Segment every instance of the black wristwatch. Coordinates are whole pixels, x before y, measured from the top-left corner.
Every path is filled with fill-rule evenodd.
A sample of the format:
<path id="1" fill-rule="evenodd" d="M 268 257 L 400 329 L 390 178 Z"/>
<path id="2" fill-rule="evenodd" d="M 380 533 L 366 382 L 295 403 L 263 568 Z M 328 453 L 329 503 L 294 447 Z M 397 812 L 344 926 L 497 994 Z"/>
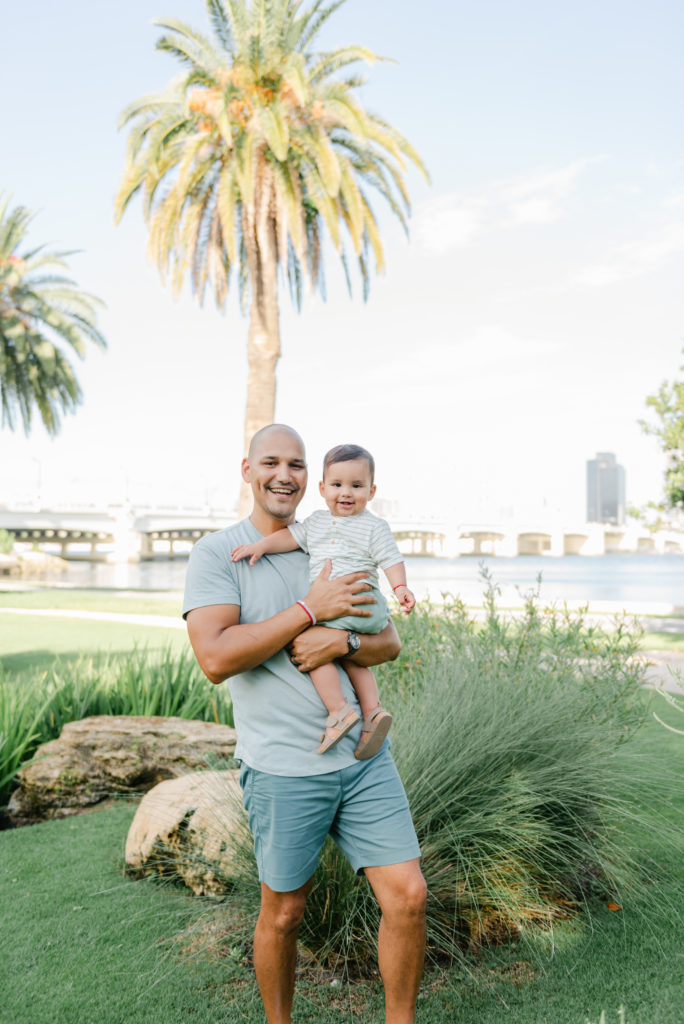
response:
<path id="1" fill-rule="evenodd" d="M 358 633 L 351 630 L 347 632 L 347 637 L 348 653 L 350 656 L 354 654 L 359 650 L 361 643 Z"/>

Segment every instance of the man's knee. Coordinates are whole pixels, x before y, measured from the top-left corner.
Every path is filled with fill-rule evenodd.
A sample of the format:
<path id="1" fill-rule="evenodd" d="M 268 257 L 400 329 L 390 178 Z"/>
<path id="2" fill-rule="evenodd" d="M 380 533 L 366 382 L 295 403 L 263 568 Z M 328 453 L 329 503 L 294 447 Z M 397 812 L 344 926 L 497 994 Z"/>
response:
<path id="1" fill-rule="evenodd" d="M 266 893 L 262 891 L 262 899 L 260 917 L 261 921 L 275 931 L 283 935 L 287 935 L 297 930 L 303 918 L 305 912 L 307 892 L 299 890 L 294 892 L 276 893 L 269 889 Z"/>
<path id="2" fill-rule="evenodd" d="M 395 865 L 391 865 L 385 868 L 366 869 L 366 873 L 377 897 L 384 915 L 417 917 L 422 917 L 425 912 L 427 893 L 427 886 L 418 861 Z"/>
<path id="3" fill-rule="evenodd" d="M 413 915 L 420 915 L 424 914 L 427 900 L 427 885 L 424 877 L 419 870 L 406 880 L 400 897 L 407 912 Z"/>

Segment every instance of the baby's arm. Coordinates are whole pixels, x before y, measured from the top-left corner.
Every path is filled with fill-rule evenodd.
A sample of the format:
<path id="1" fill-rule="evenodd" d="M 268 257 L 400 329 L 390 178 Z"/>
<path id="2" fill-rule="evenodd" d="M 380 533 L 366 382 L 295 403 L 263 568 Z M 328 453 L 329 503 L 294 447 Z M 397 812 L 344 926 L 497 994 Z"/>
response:
<path id="1" fill-rule="evenodd" d="M 289 529 L 285 528 L 263 538 L 257 542 L 238 546 L 232 550 L 231 558 L 233 562 L 249 557 L 250 565 L 254 565 L 264 554 L 281 553 L 297 550 L 300 546 Z"/>
<path id="2" fill-rule="evenodd" d="M 414 594 L 408 588 L 406 584 L 406 574 L 404 561 L 388 567 L 384 571 L 397 599 L 401 605 L 404 613 L 409 614 L 414 608 L 416 601 Z"/>

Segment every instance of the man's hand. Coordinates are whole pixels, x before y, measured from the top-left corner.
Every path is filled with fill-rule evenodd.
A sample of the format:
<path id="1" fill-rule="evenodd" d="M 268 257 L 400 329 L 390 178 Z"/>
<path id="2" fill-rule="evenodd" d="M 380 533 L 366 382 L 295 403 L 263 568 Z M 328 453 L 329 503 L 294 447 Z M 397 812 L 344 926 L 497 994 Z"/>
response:
<path id="1" fill-rule="evenodd" d="M 310 672 L 317 667 L 335 660 L 348 658 L 347 630 L 315 626 L 307 629 L 296 637 L 287 647 L 292 662 L 302 673 Z M 402 647 L 394 625 L 391 620 L 379 634 L 360 634 L 361 646 L 359 651 L 350 658 L 355 664 L 370 667 L 395 659 Z"/>
<path id="2" fill-rule="evenodd" d="M 332 564 L 328 558 L 322 571 L 313 582 L 309 591 L 304 600 L 318 621 L 325 621 L 351 614 L 363 617 L 369 617 L 373 611 L 363 609 L 363 604 L 374 604 L 378 601 L 367 591 L 371 588 L 367 581 L 368 572 L 356 572 L 331 580 L 330 576 Z"/>
<path id="3" fill-rule="evenodd" d="M 321 626 L 312 626 L 296 637 L 288 647 L 292 663 L 298 668 L 300 672 L 307 673 L 322 665 L 327 664 L 348 656 L 347 631 Z"/>

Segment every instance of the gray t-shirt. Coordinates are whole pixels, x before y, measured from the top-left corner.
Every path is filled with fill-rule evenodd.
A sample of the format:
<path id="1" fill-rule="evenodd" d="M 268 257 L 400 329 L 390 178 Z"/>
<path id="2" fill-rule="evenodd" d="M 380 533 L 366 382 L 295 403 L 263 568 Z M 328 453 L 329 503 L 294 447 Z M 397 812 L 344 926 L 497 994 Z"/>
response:
<path id="1" fill-rule="evenodd" d="M 322 755 L 316 753 L 325 724 L 327 712 L 308 675 L 299 672 L 291 663 L 287 652 L 282 650 L 255 668 L 229 679 L 228 683 L 233 703 L 237 736 L 235 756 L 254 769 L 275 775 L 302 776 L 325 774 L 355 764 L 354 751 L 360 736 L 360 723 L 331 750 Z M 252 567 L 247 558 L 233 564 L 231 554 L 233 547 L 261 540 L 262 536 L 248 518 L 235 525 L 201 538 L 191 552 L 186 578 L 183 615 L 196 608 L 219 604 L 231 604 L 240 606 L 240 623 L 262 622 L 305 597 L 309 587 L 309 558 L 303 551 L 265 555 Z M 338 665 L 345 699 L 360 712 L 358 701 L 346 674 Z"/>

